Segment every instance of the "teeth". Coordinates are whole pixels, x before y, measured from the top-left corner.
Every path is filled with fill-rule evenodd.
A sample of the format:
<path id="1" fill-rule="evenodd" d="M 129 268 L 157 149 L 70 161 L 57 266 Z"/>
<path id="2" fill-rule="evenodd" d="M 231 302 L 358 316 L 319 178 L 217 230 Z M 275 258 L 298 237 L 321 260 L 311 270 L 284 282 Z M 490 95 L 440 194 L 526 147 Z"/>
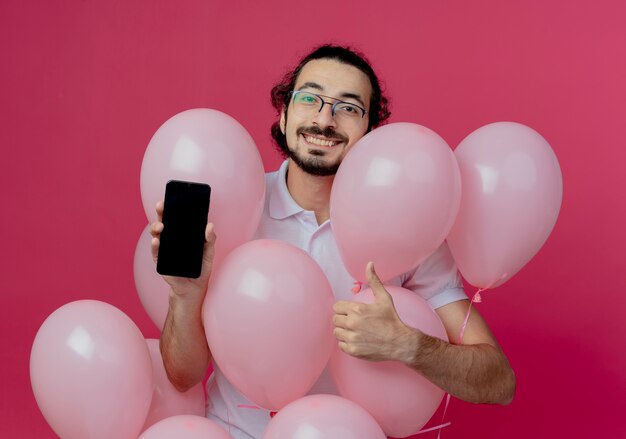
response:
<path id="1" fill-rule="evenodd" d="M 333 141 L 320 139 L 313 137 L 305 136 L 305 140 L 309 143 L 315 144 L 315 145 L 331 147 L 336 145 L 339 142 Z"/>

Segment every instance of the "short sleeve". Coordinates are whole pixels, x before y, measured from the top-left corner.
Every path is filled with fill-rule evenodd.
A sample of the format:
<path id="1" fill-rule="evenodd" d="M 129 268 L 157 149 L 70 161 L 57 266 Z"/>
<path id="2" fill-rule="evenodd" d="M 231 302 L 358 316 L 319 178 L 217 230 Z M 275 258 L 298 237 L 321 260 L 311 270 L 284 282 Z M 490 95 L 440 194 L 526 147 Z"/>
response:
<path id="1" fill-rule="evenodd" d="M 414 291 L 427 301 L 432 308 L 435 309 L 456 301 L 468 299 L 463 287 L 462 281 L 454 260 L 446 242 L 444 242 L 438 249 L 411 272 L 407 273 L 404 278 L 402 284 L 403 287 Z"/>

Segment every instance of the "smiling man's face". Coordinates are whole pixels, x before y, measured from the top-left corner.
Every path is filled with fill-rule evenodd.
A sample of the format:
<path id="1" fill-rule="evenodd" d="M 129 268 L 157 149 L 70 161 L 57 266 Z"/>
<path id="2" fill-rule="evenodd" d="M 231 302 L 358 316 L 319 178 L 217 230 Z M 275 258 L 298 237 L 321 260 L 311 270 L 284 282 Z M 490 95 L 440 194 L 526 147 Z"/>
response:
<path id="1" fill-rule="evenodd" d="M 280 123 L 281 129 L 286 137 L 290 159 L 307 173 L 320 176 L 334 175 L 351 146 L 367 132 L 368 124 L 368 115 L 349 120 L 339 117 L 333 117 L 331 109 L 333 103 L 337 100 L 355 104 L 368 110 L 372 89 L 368 76 L 356 67 L 331 59 L 317 59 L 309 62 L 302 68 L 296 82 L 294 90 L 305 91 L 321 95 L 327 104 L 318 112 L 319 106 L 313 110 L 299 111 L 291 100 L 287 110 L 282 112 Z"/>

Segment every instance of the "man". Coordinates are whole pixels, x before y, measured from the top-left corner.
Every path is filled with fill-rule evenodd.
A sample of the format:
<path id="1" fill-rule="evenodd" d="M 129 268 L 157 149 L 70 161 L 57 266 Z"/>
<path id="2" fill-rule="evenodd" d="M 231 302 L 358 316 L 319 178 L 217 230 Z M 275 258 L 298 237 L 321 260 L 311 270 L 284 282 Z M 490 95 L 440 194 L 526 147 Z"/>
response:
<path id="1" fill-rule="evenodd" d="M 375 291 L 376 302 L 368 305 L 349 302 L 353 280 L 341 262 L 329 222 L 329 199 L 335 173 L 346 155 L 357 140 L 388 118 L 387 101 L 382 94 L 378 79 L 368 62 L 354 51 L 339 46 L 322 46 L 312 52 L 272 90 L 272 101 L 281 118 L 272 126 L 272 134 L 279 148 L 288 159 L 278 171 L 267 175 L 266 207 L 256 238 L 281 239 L 306 250 L 320 265 L 329 279 L 338 302 L 334 306 L 334 333 L 340 348 L 350 355 L 372 361 L 391 360 L 402 362 L 454 396 L 470 402 L 508 404 L 514 396 L 515 377 L 506 358 L 486 324 L 475 310 L 471 313 L 461 344 L 456 344 L 469 306 L 455 265 L 445 244 L 417 268 L 391 281 L 414 291 L 428 301 L 441 319 L 452 343 L 446 343 L 407 326 L 399 319 L 389 295 L 377 277 L 372 262 L 365 267 L 369 286 Z M 201 309 L 210 274 L 215 234 L 211 224 L 207 225 L 203 272 L 198 280 L 166 277 L 171 287 L 169 311 L 161 338 L 161 350 L 170 381 L 183 392 L 203 379 L 211 357 L 201 321 Z M 246 408 L 252 404 L 235 390 L 217 367 L 208 384 L 208 416 L 226 426 L 234 437 L 246 439 L 260 437 L 270 415 L 266 411 Z M 310 393 L 334 393 L 334 386 L 326 371 Z M 152 252 L 156 260 L 162 222 L 152 224 Z M 156 209 L 162 213 L 162 203 Z"/>

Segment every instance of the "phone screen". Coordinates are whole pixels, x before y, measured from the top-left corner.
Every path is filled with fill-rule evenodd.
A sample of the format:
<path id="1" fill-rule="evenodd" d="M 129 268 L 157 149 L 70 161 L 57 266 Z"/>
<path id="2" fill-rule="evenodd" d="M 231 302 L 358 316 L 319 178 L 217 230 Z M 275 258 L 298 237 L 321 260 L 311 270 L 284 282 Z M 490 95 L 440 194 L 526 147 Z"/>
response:
<path id="1" fill-rule="evenodd" d="M 197 278 L 201 275 L 203 250 L 205 241 L 205 233 L 209 208 L 211 187 L 206 184 L 182 181 L 171 180 L 166 185 L 163 216 L 162 220 L 164 227 L 160 237 L 160 243 L 157 262 L 157 272 L 162 275 L 167 275 L 190 278 Z"/>

